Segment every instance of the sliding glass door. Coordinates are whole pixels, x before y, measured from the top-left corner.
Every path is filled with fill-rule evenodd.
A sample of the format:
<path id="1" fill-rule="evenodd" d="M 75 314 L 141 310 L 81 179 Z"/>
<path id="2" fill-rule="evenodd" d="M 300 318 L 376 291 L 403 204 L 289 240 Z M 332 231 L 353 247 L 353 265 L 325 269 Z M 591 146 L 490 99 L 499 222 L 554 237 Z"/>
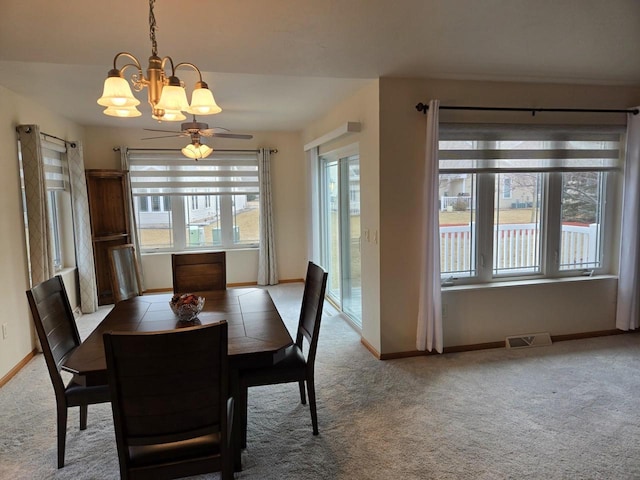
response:
<path id="1" fill-rule="evenodd" d="M 342 156 L 338 154 L 328 154 L 320 157 L 321 229 L 321 259 L 329 272 L 327 291 L 328 298 L 345 313 L 357 326 L 361 327 L 362 308 L 361 303 L 360 216 L 360 179 L 359 156 L 355 154 Z"/>

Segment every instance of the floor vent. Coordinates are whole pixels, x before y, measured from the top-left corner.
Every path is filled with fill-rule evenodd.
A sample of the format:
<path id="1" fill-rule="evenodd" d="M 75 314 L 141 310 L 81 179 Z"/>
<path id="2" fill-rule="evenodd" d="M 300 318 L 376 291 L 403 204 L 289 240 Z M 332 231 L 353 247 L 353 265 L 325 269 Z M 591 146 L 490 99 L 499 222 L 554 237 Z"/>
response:
<path id="1" fill-rule="evenodd" d="M 548 346 L 552 344 L 552 342 L 549 333 L 538 333 L 534 334 L 529 334 L 525 335 L 513 336 L 506 337 L 505 348 L 524 348 L 529 347 Z"/>

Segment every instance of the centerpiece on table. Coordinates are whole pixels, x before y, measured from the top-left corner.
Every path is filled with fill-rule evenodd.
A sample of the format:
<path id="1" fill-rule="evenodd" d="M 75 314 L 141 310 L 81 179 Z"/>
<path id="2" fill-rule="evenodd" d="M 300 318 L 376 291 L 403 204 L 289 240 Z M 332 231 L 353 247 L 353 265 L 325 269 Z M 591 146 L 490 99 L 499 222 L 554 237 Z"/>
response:
<path id="1" fill-rule="evenodd" d="M 184 294 L 175 294 L 169 303 L 172 310 L 181 322 L 189 322 L 195 320 L 203 308 L 205 302 L 205 298 L 191 293 L 186 293 Z"/>

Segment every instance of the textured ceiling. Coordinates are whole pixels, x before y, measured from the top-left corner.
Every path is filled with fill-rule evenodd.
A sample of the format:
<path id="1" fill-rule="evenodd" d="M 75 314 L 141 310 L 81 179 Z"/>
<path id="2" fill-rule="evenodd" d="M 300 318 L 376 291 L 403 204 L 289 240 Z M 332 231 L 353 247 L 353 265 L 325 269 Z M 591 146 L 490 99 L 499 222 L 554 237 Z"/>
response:
<path id="1" fill-rule="evenodd" d="M 198 0 L 157 0 L 156 7 L 158 54 L 171 56 L 176 62 L 189 61 L 198 64 L 224 110 L 213 123 L 237 130 L 295 130 L 322 114 L 332 103 L 352 93 L 370 79 L 385 76 L 640 85 L 640 0 L 248 0 L 226 1 Z M 68 117 L 86 125 L 122 125 L 124 121 L 104 116 L 94 100 L 101 94 L 102 82 L 117 52 L 130 51 L 144 63 L 151 52 L 148 27 L 148 1 L 140 0 L 80 1 L 0 0 L 0 85 L 33 98 Z M 142 118 L 126 120 L 129 126 L 154 126 L 145 104 Z M 186 70 L 181 76 L 189 90 L 196 76 Z"/>

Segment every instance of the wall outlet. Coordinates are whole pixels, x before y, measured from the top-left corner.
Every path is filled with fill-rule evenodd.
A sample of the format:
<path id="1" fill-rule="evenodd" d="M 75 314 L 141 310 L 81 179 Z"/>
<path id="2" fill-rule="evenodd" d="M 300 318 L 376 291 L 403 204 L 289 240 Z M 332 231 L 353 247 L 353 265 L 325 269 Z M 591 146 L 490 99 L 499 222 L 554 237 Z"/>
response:
<path id="1" fill-rule="evenodd" d="M 3 339 L 7 339 L 8 335 L 8 325 L 9 324 L 6 323 L 2 324 L 2 337 Z"/>

